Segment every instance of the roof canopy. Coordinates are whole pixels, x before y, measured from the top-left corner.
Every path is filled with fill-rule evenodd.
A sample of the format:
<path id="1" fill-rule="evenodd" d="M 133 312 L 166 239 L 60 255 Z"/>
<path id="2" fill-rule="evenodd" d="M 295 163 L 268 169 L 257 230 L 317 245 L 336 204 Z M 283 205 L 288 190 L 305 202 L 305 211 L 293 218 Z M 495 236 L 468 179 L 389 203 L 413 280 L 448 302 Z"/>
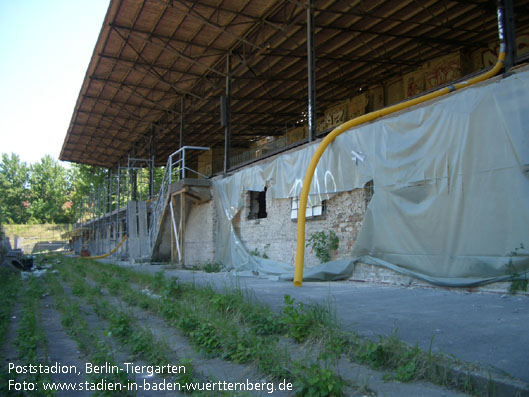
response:
<path id="1" fill-rule="evenodd" d="M 130 155 L 147 158 L 153 148 L 157 164 L 163 164 L 170 153 L 178 149 L 182 109 L 184 145 L 218 146 L 224 143 L 224 129 L 220 125 L 220 96 L 225 95 L 228 58 L 231 65 L 231 145 L 244 147 L 259 137 L 285 134 L 285 127 L 305 122 L 307 105 L 307 4 L 297 0 L 145 0 L 112 0 L 107 13 L 80 92 L 60 156 L 64 160 L 112 168 Z M 369 0 L 313 0 L 317 105 L 321 108 L 340 101 L 367 87 L 415 69 L 427 61 L 452 52 L 486 47 L 497 36 L 495 3 L 488 0 Z M 516 2 L 517 24 L 527 25 L 529 0 Z"/>

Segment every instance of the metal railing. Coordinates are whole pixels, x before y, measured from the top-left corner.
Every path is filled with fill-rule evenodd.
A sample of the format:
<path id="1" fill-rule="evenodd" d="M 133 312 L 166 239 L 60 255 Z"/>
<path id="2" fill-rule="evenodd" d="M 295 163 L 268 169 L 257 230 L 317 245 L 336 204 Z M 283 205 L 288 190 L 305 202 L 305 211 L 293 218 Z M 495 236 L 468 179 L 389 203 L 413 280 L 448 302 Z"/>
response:
<path id="1" fill-rule="evenodd" d="M 164 175 L 158 196 L 151 213 L 151 218 L 149 226 L 149 236 L 151 255 L 161 224 L 161 217 L 169 195 L 169 188 L 172 183 L 185 178 L 187 170 L 203 178 L 207 178 L 208 177 L 186 166 L 185 157 L 186 150 L 199 150 L 206 151 L 210 149 L 209 147 L 184 146 L 169 156 L 167 161 Z"/>
<path id="2" fill-rule="evenodd" d="M 230 158 L 230 165 L 233 167 L 261 157 L 271 153 L 287 147 L 289 144 L 288 137 L 283 137 L 270 142 L 269 142 L 264 145 L 259 146 L 250 150 L 235 155 Z"/>

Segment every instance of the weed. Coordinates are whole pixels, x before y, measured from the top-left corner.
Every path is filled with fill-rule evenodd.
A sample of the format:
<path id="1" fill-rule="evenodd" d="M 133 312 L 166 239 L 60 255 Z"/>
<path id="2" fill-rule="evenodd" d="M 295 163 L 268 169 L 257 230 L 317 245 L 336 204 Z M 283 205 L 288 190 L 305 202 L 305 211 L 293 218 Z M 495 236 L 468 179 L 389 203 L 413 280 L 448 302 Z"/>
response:
<path id="1" fill-rule="evenodd" d="M 517 270 L 513 262 L 513 258 L 517 256 L 519 250 L 522 250 L 526 247 L 521 243 L 519 247 L 515 248 L 512 252 L 507 266 L 509 273 L 511 277 L 510 280 L 509 293 L 513 295 L 520 291 L 525 293 L 528 289 L 529 284 L 529 280 L 527 277 L 528 272 L 524 272 L 523 275 Z"/>
<path id="2" fill-rule="evenodd" d="M 226 335 L 223 339 L 227 342 L 224 346 L 225 353 L 223 354 L 222 358 L 238 363 L 245 363 L 251 361 L 254 356 L 256 351 L 259 350 L 262 341 L 257 337 L 248 332 L 239 332 L 235 329 L 230 329 L 230 335 Z"/>
<path id="3" fill-rule="evenodd" d="M 302 363 L 298 363 L 295 372 L 294 386 L 296 390 L 296 394 L 302 396 L 314 397 L 333 396 L 343 396 L 343 392 L 342 390 L 344 383 L 340 377 L 331 369 L 321 365 L 318 363 L 313 363 L 309 365 Z"/>
<path id="4" fill-rule="evenodd" d="M 98 316 L 103 319 L 107 319 L 109 318 L 111 314 L 111 310 L 107 302 L 107 301 L 100 299 L 93 301 L 92 306 L 93 304 L 93 309 L 97 316 Z"/>
<path id="5" fill-rule="evenodd" d="M 98 374 L 92 373 L 88 375 L 88 379 L 93 383 L 102 382 L 106 384 L 112 383 L 125 385 L 130 382 L 127 373 L 124 371 L 111 371 Z M 106 344 L 102 342 L 98 342 L 95 351 L 90 358 L 91 362 L 95 365 L 114 365 L 115 361 L 112 352 Z M 100 394 L 103 395 L 112 396 L 116 394 L 109 391 L 105 391 Z"/>
<path id="6" fill-rule="evenodd" d="M 298 303 L 294 306 L 295 299 L 290 297 L 289 295 L 284 295 L 284 301 L 283 314 L 282 319 L 287 329 L 288 335 L 293 338 L 296 342 L 303 342 L 311 333 L 314 323 L 313 319 L 309 312 L 305 310 L 305 307 L 303 303 Z"/>
<path id="7" fill-rule="evenodd" d="M 258 248 L 256 248 L 248 253 L 250 253 L 250 255 L 260 257 L 265 259 L 269 259 L 269 257 L 266 252 L 266 251 L 270 246 L 270 244 L 266 244 L 263 249 L 262 253 L 260 252 Z"/>
<path id="8" fill-rule="evenodd" d="M 131 349 L 133 354 L 137 355 L 143 353 L 148 350 L 150 339 L 152 337 L 145 332 L 139 332 L 133 334 L 130 339 Z"/>
<path id="9" fill-rule="evenodd" d="M 165 273 L 166 272 L 162 271 L 160 272 L 156 272 L 152 280 L 152 284 L 151 284 L 155 292 L 159 292 L 165 284 Z"/>
<path id="10" fill-rule="evenodd" d="M 211 303 L 213 308 L 221 312 L 226 313 L 230 313 L 236 310 L 238 306 L 238 299 L 232 294 L 217 294 L 211 298 Z"/>
<path id="11" fill-rule="evenodd" d="M 324 231 L 316 232 L 312 233 L 307 240 L 306 246 L 311 247 L 317 257 L 321 263 L 329 262 L 331 259 L 331 252 L 336 250 L 339 245 L 339 240 L 336 234 L 333 230 L 330 230 L 328 234 Z"/>
<path id="12" fill-rule="evenodd" d="M 206 352 L 211 354 L 221 347 L 221 343 L 217 334 L 215 327 L 212 323 L 208 321 L 199 323 L 197 327 L 189 333 L 190 340 L 195 343 L 206 351 Z"/>
<path id="13" fill-rule="evenodd" d="M 118 312 L 116 313 L 111 313 L 109 319 L 109 336 L 114 336 L 121 340 L 126 340 L 131 334 L 131 319 L 129 315 L 123 312 Z"/>
<path id="14" fill-rule="evenodd" d="M 155 342 L 155 338 L 153 337 L 152 333 L 146 330 L 139 330 L 132 333 L 126 342 L 131 346 L 131 350 L 133 354 L 144 357 L 150 363 L 154 365 L 162 365 L 167 363 L 168 359 L 165 353 L 167 351 L 168 347 L 159 342 Z"/>
<path id="15" fill-rule="evenodd" d="M 124 302 L 130 306 L 138 306 L 139 304 L 139 300 L 137 295 L 133 293 L 129 293 L 128 291 L 121 295 Z"/>
<path id="16" fill-rule="evenodd" d="M 285 326 L 278 315 L 270 310 L 270 308 L 256 302 L 254 304 L 250 303 L 246 303 L 241 309 L 241 314 L 242 312 L 244 320 L 248 324 L 257 335 L 273 335 L 282 334 L 285 330 Z"/>
<path id="17" fill-rule="evenodd" d="M 121 283 L 118 279 L 112 278 L 110 278 L 108 283 L 106 284 L 107 288 L 108 291 L 113 295 L 115 295 L 119 293 L 121 287 Z"/>
<path id="18" fill-rule="evenodd" d="M 415 361 L 411 360 L 406 364 L 399 366 L 396 371 L 394 379 L 401 382 L 407 382 L 413 379 L 415 375 L 417 369 L 417 365 Z"/>
<path id="19" fill-rule="evenodd" d="M 314 337 L 321 335 L 323 330 L 331 329 L 336 326 L 335 319 L 335 313 L 331 311 L 330 307 L 319 305 L 305 305 L 302 303 L 295 303 L 295 299 L 288 295 L 284 295 L 284 302 L 283 313 L 281 319 L 287 331 L 287 335 L 291 337 L 297 342 L 304 342 L 309 336 Z"/>
<path id="20" fill-rule="evenodd" d="M 273 343 L 271 339 L 265 339 L 260 348 L 256 350 L 254 358 L 258 367 L 261 372 L 266 374 L 275 379 L 287 379 L 291 378 L 291 371 L 289 370 L 290 358 L 288 349 L 284 348 L 278 348 L 277 343 Z"/>
<path id="21" fill-rule="evenodd" d="M 204 262 L 201 266 L 202 270 L 207 273 L 217 273 L 222 271 L 224 267 L 220 262 L 216 262 L 206 261 L 208 262 Z"/>
<path id="22" fill-rule="evenodd" d="M 343 353 L 349 349 L 349 342 L 345 335 L 341 332 L 335 328 L 326 328 L 327 332 L 322 335 L 323 346 L 319 355 L 318 358 L 325 361 L 330 360 L 338 360 Z"/>
<path id="23" fill-rule="evenodd" d="M 375 368 L 385 367 L 389 357 L 389 351 L 384 347 L 382 343 L 367 342 L 360 347 L 360 349 L 355 353 L 356 357 L 360 362 L 368 364 Z"/>
<path id="24" fill-rule="evenodd" d="M 179 364 L 185 367 L 185 371 L 181 372 L 176 376 L 176 380 L 182 384 L 188 384 L 194 381 L 195 379 L 194 372 L 194 368 L 191 359 L 182 359 Z"/>
<path id="25" fill-rule="evenodd" d="M 180 283 L 178 283 L 178 279 L 176 277 L 170 279 L 165 282 L 162 292 L 163 295 L 170 298 L 177 298 L 181 295 L 183 291 L 182 287 Z"/>
<path id="26" fill-rule="evenodd" d="M 75 280 L 73 284 L 71 290 L 73 295 L 74 294 L 76 296 L 84 296 L 86 292 L 84 283 L 80 280 Z"/>

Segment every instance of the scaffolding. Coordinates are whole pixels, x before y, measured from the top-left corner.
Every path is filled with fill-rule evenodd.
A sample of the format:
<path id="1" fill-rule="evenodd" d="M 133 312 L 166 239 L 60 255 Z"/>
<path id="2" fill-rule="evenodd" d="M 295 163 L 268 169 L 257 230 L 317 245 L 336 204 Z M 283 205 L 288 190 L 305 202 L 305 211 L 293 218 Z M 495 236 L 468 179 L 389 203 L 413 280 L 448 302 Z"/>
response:
<path id="1" fill-rule="evenodd" d="M 96 185 L 91 185 L 89 194 L 83 198 L 79 209 L 78 222 L 75 229 L 79 237 L 77 251 L 85 250 L 87 255 L 96 255 L 108 252 L 119 243 L 126 233 L 128 241 L 116 252 L 117 256 L 128 256 L 133 259 L 144 259 L 151 256 L 160 230 L 160 226 L 166 209 L 171 220 L 171 240 L 176 243 L 177 261 L 182 262 L 182 250 L 183 224 L 177 226 L 175 219 L 181 219 L 180 223 L 184 222 L 185 216 L 182 216 L 184 198 L 180 197 L 180 208 L 174 208 L 171 197 L 181 193 L 170 190 L 172 184 L 186 180 L 191 181 L 207 177 L 186 165 L 186 154 L 190 151 L 208 151 L 209 147 L 184 146 L 170 155 L 164 168 L 164 173 L 160 186 L 158 196 L 154 197 L 154 158 L 147 159 L 128 156 L 126 166 L 119 165 L 114 169 L 108 169 L 104 181 Z"/>
<path id="2" fill-rule="evenodd" d="M 81 202 L 78 209 L 77 223 L 74 228 L 74 234 L 80 237 L 75 251 L 85 250 L 90 254 L 106 252 L 115 246 L 122 239 L 124 235 L 129 233 L 129 226 L 127 220 L 127 210 L 131 201 L 148 203 L 153 199 L 154 176 L 154 160 L 129 157 L 126 166 L 119 165 L 114 169 L 108 169 L 105 180 L 98 184 L 89 185 L 89 194 L 81 198 Z M 118 253 L 125 251 L 126 247 Z"/>

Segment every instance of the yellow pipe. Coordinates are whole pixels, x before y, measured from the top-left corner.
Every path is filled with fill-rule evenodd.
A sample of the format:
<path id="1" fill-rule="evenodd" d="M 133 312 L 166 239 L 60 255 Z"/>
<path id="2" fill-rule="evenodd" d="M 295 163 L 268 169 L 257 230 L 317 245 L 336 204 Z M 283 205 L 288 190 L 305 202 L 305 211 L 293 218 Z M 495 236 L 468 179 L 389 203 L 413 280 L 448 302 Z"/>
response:
<path id="1" fill-rule="evenodd" d="M 126 241 L 127 237 L 127 235 L 125 234 L 119 244 L 110 251 L 109 253 L 97 256 L 84 257 L 84 258 L 89 259 L 102 259 L 107 257 L 111 255 L 117 251 L 122 244 Z"/>
<path id="2" fill-rule="evenodd" d="M 497 62 L 492 69 L 467 81 L 448 86 L 423 96 L 366 114 L 353 119 L 341 125 L 336 128 L 324 138 L 317 148 L 309 164 L 303 183 L 298 210 L 296 260 L 294 278 L 294 286 L 302 286 L 304 258 L 305 242 L 305 225 L 306 215 L 304 209 L 306 209 L 309 191 L 310 187 L 316 167 L 323 153 L 329 144 L 333 142 L 335 138 L 347 130 L 359 125 L 396 112 L 441 96 L 456 90 L 467 87 L 487 79 L 497 74 L 503 66 L 506 55 L 504 42 L 500 47 L 500 51 Z"/>

